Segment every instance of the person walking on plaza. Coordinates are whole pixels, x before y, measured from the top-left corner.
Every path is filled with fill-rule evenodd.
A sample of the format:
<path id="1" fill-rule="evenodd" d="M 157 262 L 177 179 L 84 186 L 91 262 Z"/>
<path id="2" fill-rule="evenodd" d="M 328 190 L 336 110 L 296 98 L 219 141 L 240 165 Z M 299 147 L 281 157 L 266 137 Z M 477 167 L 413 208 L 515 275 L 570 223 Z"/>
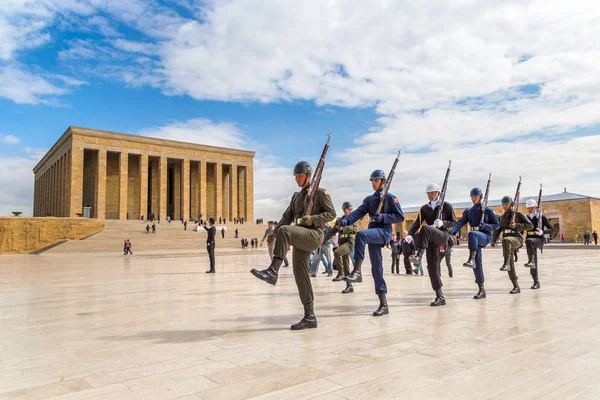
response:
<path id="1" fill-rule="evenodd" d="M 333 282 L 342 281 L 344 277 L 350 274 L 350 261 L 351 253 L 353 252 L 355 243 L 355 237 L 358 230 L 358 224 L 356 223 L 341 228 L 338 224 L 335 230 L 329 231 L 329 236 L 335 235 L 336 229 L 339 233 L 338 238 L 338 246 L 334 252 L 334 263 L 337 267 L 337 276 L 332 280 Z M 348 215 L 354 210 L 352 205 L 348 200 L 342 204 L 343 217 Z M 352 293 L 354 290 L 351 282 L 346 282 L 346 288 L 341 293 L 343 294 Z"/>
<path id="2" fill-rule="evenodd" d="M 152 225 L 152 233 L 155 234 L 156 232 L 156 225 L 154 222 Z"/>
<path id="3" fill-rule="evenodd" d="M 334 207 L 328 192 L 320 186 L 314 193 L 313 207 L 311 215 L 304 215 L 309 199 L 309 188 L 312 180 L 313 170 L 309 163 L 304 160 L 296 164 L 293 171 L 296 183 L 301 190 L 293 195 L 290 203 L 271 235 L 275 236 L 275 245 L 270 266 L 264 270 L 251 269 L 251 273 L 256 277 L 272 285 L 277 283 L 279 270 L 285 258 L 289 248 L 293 245 L 293 269 L 296 283 L 302 304 L 304 308 L 304 316 L 298 323 L 291 326 L 291 330 L 299 330 L 317 327 L 317 320 L 314 311 L 314 296 L 308 269 L 310 262 L 310 254 L 320 246 L 324 238 L 323 229 L 324 224 L 334 219 L 336 215 Z M 289 225 L 293 222 L 297 222 L 295 226 Z"/>
<path id="4" fill-rule="evenodd" d="M 268 221 L 268 226 L 265 230 L 264 234 L 260 242 L 260 244 L 261 248 L 265 240 L 267 241 L 267 245 L 269 256 L 272 261 L 273 257 L 273 253 L 275 244 L 275 239 L 273 234 L 275 227 L 274 221 Z"/>
<path id="5" fill-rule="evenodd" d="M 421 264 L 423 255 L 426 254 L 427 264 L 427 268 L 432 288 L 436 296 L 430 306 L 441 306 L 446 304 L 445 298 L 442 291 L 443 284 L 441 279 L 439 266 L 440 262 L 440 247 L 445 246 L 451 238 L 447 230 L 456 225 L 456 219 L 452 205 L 444 201 L 443 204 L 440 204 L 440 188 L 438 184 L 433 183 L 426 186 L 426 194 L 429 200 L 427 203 L 420 208 L 418 216 L 409 230 L 406 240 L 410 242 L 414 237 L 415 247 L 418 249 L 416 254 L 410 257 L 410 261 L 417 267 Z M 439 212 L 441 207 L 441 215 Z"/>
<path id="6" fill-rule="evenodd" d="M 133 253 L 131 249 L 132 247 L 132 245 L 129 239 L 126 239 L 124 243 L 124 255 L 129 255 L 127 254 L 133 255 Z"/>
<path id="7" fill-rule="evenodd" d="M 578 241 L 579 237 L 578 233 L 575 233 L 573 236 L 574 243 L 577 244 L 578 244 Z"/>
<path id="8" fill-rule="evenodd" d="M 221 233 L 223 239 L 225 236 L 225 228 L 223 227 L 221 229 Z"/>
<path id="9" fill-rule="evenodd" d="M 528 261 L 524 266 L 530 269 L 530 274 L 533 279 L 533 284 L 530 289 L 539 289 L 540 287 L 538 272 L 538 256 L 537 251 L 538 249 L 542 250 L 545 240 L 544 235 L 548 234 L 551 235 L 553 231 L 553 226 L 545 215 L 542 215 L 541 229 L 538 228 L 539 224 L 539 217 L 537 200 L 530 199 L 525 203 L 528 211 L 528 217 L 533 226 L 532 230 L 527 231 L 526 241 L 526 246 L 528 257 Z"/>
<path id="10" fill-rule="evenodd" d="M 391 249 L 391 257 L 392 261 L 391 268 L 391 274 L 394 274 L 394 270 L 395 268 L 396 274 L 399 274 L 399 261 L 400 255 L 399 257 L 400 249 L 400 243 L 397 239 L 395 234 L 394 233 L 388 247 Z"/>
<path id="11" fill-rule="evenodd" d="M 584 235 L 584 245 L 589 245 L 590 243 L 591 235 L 588 229 Z"/>
<path id="12" fill-rule="evenodd" d="M 496 236 L 502 233 L 502 242 L 504 262 L 499 271 L 507 271 L 510 279 L 513 285 L 513 289 L 508 293 L 513 294 L 521 293 L 514 263 L 514 250 L 523 247 L 523 239 L 522 232 L 533 230 L 533 225 L 527 217 L 521 213 L 517 211 L 513 222 L 514 209 L 515 203 L 512 197 L 508 196 L 504 196 L 501 201 L 504 212 L 500 218 L 500 228 L 495 233 Z"/>
<path id="13" fill-rule="evenodd" d="M 561 233 L 561 242 L 562 244 L 566 243 L 565 237 L 564 233 Z"/>
<path id="14" fill-rule="evenodd" d="M 598 243 L 598 233 L 595 231 L 593 231 L 592 235 L 595 245 L 599 244 Z"/>
<path id="15" fill-rule="evenodd" d="M 374 193 L 366 197 L 358 208 L 336 222 L 341 227 L 352 225 L 368 214 L 371 218 L 368 228 L 357 233 L 354 254 L 354 268 L 350 275 L 344 277 L 345 282 L 356 283 L 362 282 L 361 268 L 365 257 L 365 249 L 368 244 L 372 275 L 375 286 L 375 292 L 379 299 L 379 307 L 373 312 L 373 316 L 381 316 L 389 313 L 387 301 L 387 286 L 383 276 L 383 269 L 382 248 L 388 244 L 392 236 L 392 224 L 404 222 L 404 216 L 398 199 L 391 193 L 387 193 L 380 213 L 377 212 L 382 196 L 384 186 L 386 182 L 386 176 L 384 171 L 378 169 L 371 173 L 370 179 Z"/>
<path id="16" fill-rule="evenodd" d="M 187 221 L 185 221 L 183 222 L 184 230 L 184 231 L 187 230 Z"/>
<path id="17" fill-rule="evenodd" d="M 408 230 L 403 230 L 401 234 L 401 239 L 399 247 L 403 256 L 403 260 L 405 269 L 405 274 L 409 275 L 413 274 L 412 264 L 409 257 L 415 253 L 414 241 L 409 242 L 405 240 L 408 235 Z"/>
<path id="18" fill-rule="evenodd" d="M 239 231 L 237 227 L 235 230 L 235 233 L 234 238 L 237 239 L 239 235 Z"/>
<path id="19" fill-rule="evenodd" d="M 470 195 L 473 206 L 465 210 L 462 216 L 450 231 L 451 236 L 457 234 L 465 225 L 470 224 L 471 230 L 468 234 L 469 259 L 462 266 L 474 269 L 475 281 L 479 288 L 478 293 L 472 298 L 477 299 L 486 298 L 486 292 L 484 286 L 485 281 L 482 260 L 482 249 L 493 241 L 493 237 L 492 233 L 499 228 L 499 222 L 498 218 L 492 209 L 487 207 L 482 211 L 482 205 L 483 193 L 480 188 L 475 187 L 471 190 Z M 482 215 L 484 215 L 483 224 L 481 223 Z"/>
<path id="20" fill-rule="evenodd" d="M 215 220 L 214 218 L 209 218 L 209 226 L 207 226 L 206 221 L 203 226 L 207 233 L 207 237 L 206 242 L 210 268 L 206 273 L 215 273 L 215 257 L 214 252 L 216 243 L 215 240 L 216 233 Z"/>
<path id="21" fill-rule="evenodd" d="M 146 226 L 146 232 L 148 235 L 150 230 L 150 226 L 148 223 Z"/>

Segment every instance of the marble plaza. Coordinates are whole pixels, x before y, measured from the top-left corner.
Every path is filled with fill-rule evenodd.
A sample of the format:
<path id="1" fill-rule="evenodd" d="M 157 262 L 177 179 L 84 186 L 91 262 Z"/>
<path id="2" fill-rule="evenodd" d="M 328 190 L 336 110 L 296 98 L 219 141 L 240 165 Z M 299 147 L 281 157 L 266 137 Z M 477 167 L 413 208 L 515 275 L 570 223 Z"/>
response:
<path id="1" fill-rule="evenodd" d="M 471 271 L 461 266 L 466 256 L 465 246 L 454 251 L 455 278 L 449 279 L 444 269 L 443 277 L 448 305 L 440 308 L 428 307 L 434 297 L 427 277 L 385 274 L 389 289 L 390 315 L 379 318 L 370 316 L 377 304 L 370 273 L 353 295 L 340 295 L 343 285 L 321 275 L 313 280 L 319 329 L 291 332 L 288 326 L 301 318 L 302 312 L 291 269 L 282 268 L 279 284 L 274 288 L 250 276 L 249 268 L 268 265 L 267 248 L 242 251 L 231 238 L 234 225 L 228 226 L 228 238 L 217 243 L 217 275 L 206 275 L 207 263 L 202 233 L 183 232 L 179 225 L 163 225 L 155 237 L 132 233 L 134 256 L 123 256 L 118 246 L 123 238 L 113 238 L 117 248 L 101 247 L 111 235 L 107 231 L 79 243 L 67 243 L 41 255 L 17 255 L 0 257 L 0 324 L 0 399 L 247 399 L 390 399 L 600 399 L 600 263 L 598 250 L 547 248 L 541 258 L 541 291 L 530 290 L 529 271 L 518 262 L 522 294 L 508 295 L 511 285 L 505 273 L 499 271 L 501 249 L 485 249 L 484 256 L 488 299 L 479 301 L 471 300 L 477 289 Z M 166 235 L 170 232 L 188 238 L 190 245 L 170 247 Z"/>

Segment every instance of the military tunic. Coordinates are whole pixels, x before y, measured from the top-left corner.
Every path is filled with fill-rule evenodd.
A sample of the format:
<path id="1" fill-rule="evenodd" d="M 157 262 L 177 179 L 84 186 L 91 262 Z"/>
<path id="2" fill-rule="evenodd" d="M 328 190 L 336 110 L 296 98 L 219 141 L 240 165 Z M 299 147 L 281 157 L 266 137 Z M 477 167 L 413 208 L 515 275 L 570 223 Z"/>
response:
<path id="1" fill-rule="evenodd" d="M 338 274 L 341 270 L 344 273 L 339 275 L 348 276 L 350 273 L 349 267 L 350 263 L 350 255 L 354 248 L 356 234 L 358 230 L 358 223 L 351 224 L 353 225 L 341 227 L 337 230 L 333 229 L 324 239 L 325 242 L 335 235 L 336 231 L 339 231 L 338 247 L 334 252 L 334 262 L 338 269 Z M 342 218 L 338 218 L 339 221 Z"/>
<path id="2" fill-rule="evenodd" d="M 518 279 L 515 268 L 513 255 L 515 250 L 522 247 L 523 243 L 523 239 L 522 232 L 533 229 L 533 225 L 529 219 L 524 214 L 517 212 L 515 220 L 516 225 L 515 228 L 510 228 L 509 224 L 511 222 L 514 211 L 510 210 L 500 216 L 500 229 L 493 234 L 495 239 L 501 232 L 503 237 L 502 241 L 503 253 L 505 264 L 507 260 L 511 268 L 508 272 L 511 281 L 516 287 Z"/>
<path id="3" fill-rule="evenodd" d="M 283 214 L 274 232 L 275 240 L 274 256 L 284 261 L 289 247 L 293 245 L 293 270 L 301 301 L 304 305 L 313 303 L 314 297 L 309 275 L 310 254 L 320 246 L 323 240 L 323 226 L 334 219 L 336 215 L 334 206 L 328 193 L 325 189 L 319 188 L 315 194 L 313 204 L 312 216 L 313 226 L 290 226 L 303 217 L 308 201 L 308 190 L 304 188 L 299 192 L 294 193 L 289 206 Z"/>
<path id="4" fill-rule="evenodd" d="M 534 228 L 531 230 L 527 231 L 526 244 L 527 252 L 530 259 L 533 258 L 536 268 L 531 268 L 530 273 L 534 279 L 538 279 L 538 272 L 537 265 L 538 267 L 537 249 L 542 249 L 545 241 L 544 235 L 538 236 L 535 231 L 537 228 L 539 219 L 537 212 L 528 216 Z M 543 234 L 547 234 L 551 235 L 553 231 L 553 226 L 545 215 L 542 215 L 542 226 Z"/>

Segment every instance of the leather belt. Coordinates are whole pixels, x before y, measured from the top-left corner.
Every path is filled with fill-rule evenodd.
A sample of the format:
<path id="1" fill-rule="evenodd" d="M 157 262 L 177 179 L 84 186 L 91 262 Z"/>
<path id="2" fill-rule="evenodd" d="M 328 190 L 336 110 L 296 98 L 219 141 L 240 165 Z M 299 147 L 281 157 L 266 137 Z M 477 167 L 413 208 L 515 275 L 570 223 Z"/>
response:
<path id="1" fill-rule="evenodd" d="M 479 231 L 481 229 L 478 227 L 472 227 L 471 230 L 475 231 Z"/>
<path id="2" fill-rule="evenodd" d="M 505 229 L 504 228 L 503 233 L 516 233 L 516 231 L 512 229 Z"/>
<path id="3" fill-rule="evenodd" d="M 356 235 L 354 234 L 342 234 L 338 236 L 340 237 L 338 238 L 346 238 L 353 237 Z"/>
<path id="4" fill-rule="evenodd" d="M 527 235 L 530 236 L 538 236 L 534 230 L 532 231 L 527 231 Z"/>

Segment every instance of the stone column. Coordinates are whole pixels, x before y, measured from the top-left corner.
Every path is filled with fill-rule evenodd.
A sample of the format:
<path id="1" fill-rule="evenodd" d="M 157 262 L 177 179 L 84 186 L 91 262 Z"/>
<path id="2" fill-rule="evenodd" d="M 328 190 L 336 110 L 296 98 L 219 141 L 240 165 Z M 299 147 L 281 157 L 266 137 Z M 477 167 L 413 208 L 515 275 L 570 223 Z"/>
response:
<path id="1" fill-rule="evenodd" d="M 119 184 L 119 220 L 127 220 L 128 200 L 128 187 L 129 181 L 128 172 L 129 166 L 128 161 L 128 153 L 124 152 L 120 152 L 120 158 L 119 175 L 120 179 Z M 132 216 L 130 217 L 134 218 L 137 216 Z"/>
<path id="2" fill-rule="evenodd" d="M 70 209 L 69 214 L 71 218 L 77 217 L 77 213 L 82 213 L 83 180 L 83 171 L 84 149 L 73 146 L 71 154 L 71 174 L 70 185 L 71 189 L 70 198 Z"/>
<path id="3" fill-rule="evenodd" d="M 62 165 L 61 158 L 59 158 L 56 163 L 57 171 L 57 197 L 56 214 L 54 214 L 58 217 L 62 217 L 62 200 L 63 196 L 62 185 Z"/>
<path id="4" fill-rule="evenodd" d="M 55 193 L 54 176 L 54 169 L 52 164 L 49 168 L 49 187 L 50 191 L 49 202 L 49 212 L 55 215 L 54 208 L 54 197 Z"/>
<path id="5" fill-rule="evenodd" d="M 140 177 L 139 175 L 140 182 L 140 206 L 139 215 L 135 217 L 138 218 L 143 214 L 145 219 L 149 218 L 147 214 L 148 212 L 148 154 L 140 154 Z"/>
<path id="6" fill-rule="evenodd" d="M 223 215 L 223 196 L 222 173 L 222 169 L 223 165 L 221 162 L 217 162 L 215 166 L 215 187 L 216 207 L 215 211 L 216 215 L 215 217 L 218 223 L 218 218 Z"/>
<path id="7" fill-rule="evenodd" d="M 230 203 L 229 205 L 231 212 L 230 218 L 233 219 L 238 217 L 238 182 L 237 165 L 231 165 L 230 186 L 230 191 L 229 189 L 230 197 Z"/>
<path id="8" fill-rule="evenodd" d="M 253 165 L 252 163 L 247 166 L 246 172 L 246 217 L 245 217 L 247 221 L 252 222 L 254 221 L 254 207 L 253 184 Z"/>
<path id="9" fill-rule="evenodd" d="M 190 160 L 185 158 L 182 162 L 183 166 L 182 171 L 182 175 L 183 185 L 182 183 L 183 190 L 182 207 L 181 212 L 184 220 L 188 220 L 190 216 Z"/>
<path id="10" fill-rule="evenodd" d="M 161 155 L 159 165 L 159 179 L 160 183 L 159 185 L 160 189 L 159 194 L 159 215 L 162 221 L 166 221 L 167 215 L 167 174 L 168 166 L 167 157 Z"/>
<path id="11" fill-rule="evenodd" d="M 107 153 L 106 149 L 99 149 L 98 152 L 97 182 L 96 203 L 96 208 L 95 215 L 97 219 L 105 219 L 106 205 L 106 187 Z"/>
<path id="12" fill-rule="evenodd" d="M 231 220 L 230 207 L 230 179 L 231 175 L 229 170 L 230 166 L 224 165 L 222 181 L 223 201 L 223 215 L 227 220 Z"/>
<path id="13" fill-rule="evenodd" d="M 72 153 L 70 149 L 66 152 L 65 161 L 65 168 L 66 172 L 65 187 L 66 200 L 65 205 L 65 211 L 64 213 L 66 217 L 70 217 L 70 209 L 72 189 L 71 186 L 71 155 Z"/>
<path id="14" fill-rule="evenodd" d="M 207 186 L 207 162 L 203 160 L 200 163 L 200 213 L 202 213 L 205 220 L 208 216 L 207 211 L 207 192 L 206 194 Z"/>

